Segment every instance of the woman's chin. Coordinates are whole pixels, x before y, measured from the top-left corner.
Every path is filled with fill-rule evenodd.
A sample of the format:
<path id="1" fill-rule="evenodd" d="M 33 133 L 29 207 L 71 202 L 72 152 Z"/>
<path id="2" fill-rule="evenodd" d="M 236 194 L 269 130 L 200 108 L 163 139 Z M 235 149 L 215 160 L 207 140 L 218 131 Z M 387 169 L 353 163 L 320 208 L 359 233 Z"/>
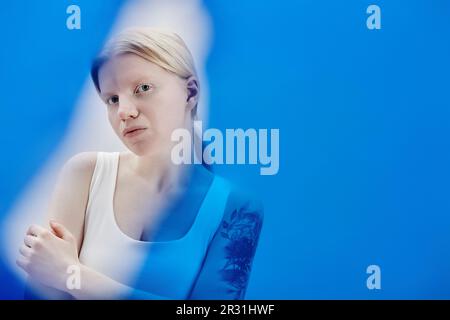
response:
<path id="1" fill-rule="evenodd" d="M 145 146 L 141 144 L 135 144 L 133 145 L 129 145 L 127 146 L 129 150 L 133 153 L 138 156 L 145 156 L 153 154 L 155 152 L 152 147 L 148 146 Z"/>
<path id="2" fill-rule="evenodd" d="M 138 156 L 152 156 L 161 154 L 167 152 L 166 148 L 162 147 L 157 143 L 154 141 L 145 140 L 147 141 L 141 141 L 133 143 L 127 143 L 126 145 L 131 152 Z"/>

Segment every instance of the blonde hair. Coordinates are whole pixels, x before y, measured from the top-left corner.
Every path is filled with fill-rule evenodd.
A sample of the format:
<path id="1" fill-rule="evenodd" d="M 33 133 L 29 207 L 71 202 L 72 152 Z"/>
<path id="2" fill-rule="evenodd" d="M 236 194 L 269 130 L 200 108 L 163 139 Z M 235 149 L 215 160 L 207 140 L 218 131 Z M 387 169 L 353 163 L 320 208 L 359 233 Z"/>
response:
<path id="1" fill-rule="evenodd" d="M 91 67 L 91 77 L 98 92 L 100 92 L 99 81 L 98 76 L 99 70 L 105 62 L 115 56 L 128 53 L 133 53 L 184 79 L 194 76 L 197 80 L 197 86 L 199 86 L 198 79 L 192 55 L 183 40 L 175 33 L 159 29 L 153 28 L 134 27 L 123 31 L 109 41 L 105 46 L 99 55 L 94 61 Z M 192 109 L 192 117 L 195 118 L 197 111 L 197 105 Z"/>

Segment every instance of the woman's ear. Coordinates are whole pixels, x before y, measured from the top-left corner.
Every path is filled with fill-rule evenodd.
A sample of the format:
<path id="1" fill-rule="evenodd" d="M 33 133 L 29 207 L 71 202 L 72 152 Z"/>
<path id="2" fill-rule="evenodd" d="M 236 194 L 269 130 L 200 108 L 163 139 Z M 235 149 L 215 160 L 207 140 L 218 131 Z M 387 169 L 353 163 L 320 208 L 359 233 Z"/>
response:
<path id="1" fill-rule="evenodd" d="M 187 87 L 187 108 L 191 111 L 197 106 L 199 98 L 199 90 L 198 81 L 195 76 L 191 76 L 187 79 L 186 83 Z"/>

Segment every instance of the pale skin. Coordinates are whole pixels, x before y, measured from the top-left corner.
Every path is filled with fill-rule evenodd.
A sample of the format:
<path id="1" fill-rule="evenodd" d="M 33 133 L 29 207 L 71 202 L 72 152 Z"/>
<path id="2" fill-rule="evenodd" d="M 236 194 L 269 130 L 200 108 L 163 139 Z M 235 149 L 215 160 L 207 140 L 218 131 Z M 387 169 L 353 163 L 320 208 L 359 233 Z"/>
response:
<path id="1" fill-rule="evenodd" d="M 163 69 L 157 65 L 134 54 L 125 54 L 111 58 L 99 70 L 100 95 L 107 107 L 108 119 L 114 131 L 131 152 L 120 154 L 119 168 L 114 199 L 114 210 L 117 223 L 121 230 L 131 238 L 139 239 L 145 230 L 154 230 L 161 218 L 158 214 L 167 201 L 181 193 L 183 182 L 189 174 L 179 167 L 172 165 L 170 158 L 171 143 L 170 136 L 173 130 L 177 128 L 192 129 L 191 111 L 197 104 L 199 91 L 196 78 L 192 76 L 185 79 Z M 78 299 L 114 299 L 126 296 L 134 289 L 122 284 L 82 264 L 79 259 L 79 255 L 83 240 L 84 219 L 89 193 L 90 184 L 96 161 L 96 152 L 84 152 L 73 157 L 63 166 L 48 209 L 49 226 L 31 225 L 27 232 L 16 264 L 27 272 L 31 280 L 44 286 L 66 292 Z M 71 290 L 66 287 L 67 268 L 74 265 L 81 269 L 82 287 L 76 290 Z M 140 126 L 145 128 L 138 136 L 124 136 L 123 129 L 133 126 Z M 150 195 L 151 204 L 141 201 L 143 193 Z"/>

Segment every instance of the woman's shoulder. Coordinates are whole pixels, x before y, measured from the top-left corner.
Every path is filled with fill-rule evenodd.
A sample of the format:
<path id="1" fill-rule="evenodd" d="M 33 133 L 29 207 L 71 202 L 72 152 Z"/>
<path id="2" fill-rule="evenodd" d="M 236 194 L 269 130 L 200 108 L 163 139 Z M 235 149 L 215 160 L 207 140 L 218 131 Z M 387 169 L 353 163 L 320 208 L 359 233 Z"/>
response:
<path id="1" fill-rule="evenodd" d="M 76 154 L 72 156 L 65 162 L 64 167 L 71 170 L 81 171 L 85 171 L 94 168 L 96 163 L 97 157 L 98 152 L 92 151 L 89 151 L 85 152 L 81 152 Z"/>
<path id="2" fill-rule="evenodd" d="M 248 222 L 249 220 L 257 224 L 262 224 L 264 217 L 264 210 L 263 203 L 260 198 L 253 193 L 246 189 L 233 183 L 228 181 L 230 186 L 230 190 L 224 215 L 224 221 L 233 221 L 235 222 L 244 220 Z"/>
<path id="3" fill-rule="evenodd" d="M 97 157 L 97 152 L 80 152 L 70 157 L 64 164 L 61 171 L 60 176 L 63 176 L 67 178 L 72 177 L 77 177 L 77 181 L 83 180 L 90 179 L 92 175 L 95 168 Z"/>
<path id="4" fill-rule="evenodd" d="M 80 191 L 84 190 L 88 190 L 95 169 L 97 158 L 97 152 L 80 152 L 70 157 L 64 164 L 59 174 L 59 179 L 58 188 L 68 188 L 74 190 Z"/>

